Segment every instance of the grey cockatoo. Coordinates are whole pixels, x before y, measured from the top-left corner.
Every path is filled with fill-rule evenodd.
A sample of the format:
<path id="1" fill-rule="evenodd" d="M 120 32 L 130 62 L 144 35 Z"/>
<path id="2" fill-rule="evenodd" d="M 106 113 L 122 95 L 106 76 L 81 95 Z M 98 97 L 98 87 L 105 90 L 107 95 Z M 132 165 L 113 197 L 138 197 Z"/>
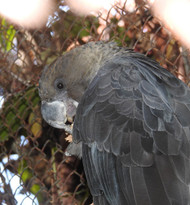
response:
<path id="1" fill-rule="evenodd" d="M 87 180 L 95 205 L 190 205 L 189 189 L 190 175 L 190 90 L 185 84 L 170 73 L 153 60 L 126 48 L 119 47 L 114 43 L 92 42 L 76 48 L 57 59 L 53 64 L 44 69 L 40 82 L 39 91 L 42 102 L 42 115 L 49 124 L 55 127 L 67 129 L 65 123 L 68 117 L 75 117 L 73 131 L 73 140 L 78 153 L 82 148 L 82 159 Z"/>

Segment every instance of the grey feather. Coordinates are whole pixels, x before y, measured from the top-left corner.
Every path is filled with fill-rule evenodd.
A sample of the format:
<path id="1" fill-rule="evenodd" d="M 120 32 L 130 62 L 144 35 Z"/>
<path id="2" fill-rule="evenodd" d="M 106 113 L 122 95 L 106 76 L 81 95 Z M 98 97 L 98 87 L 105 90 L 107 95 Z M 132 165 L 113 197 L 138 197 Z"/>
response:
<path id="1" fill-rule="evenodd" d="M 143 55 L 124 48 L 117 47 L 114 43 L 92 42 L 83 46 L 73 50 L 61 57 L 52 65 L 53 69 L 45 69 L 40 82 L 40 95 L 43 101 L 48 101 L 55 100 L 64 96 L 69 96 L 79 102 L 75 118 L 73 130 L 73 137 L 74 143 L 82 143 L 82 158 L 88 184 L 96 205 L 190 205 L 190 195 L 189 191 L 190 175 L 190 90 L 186 85 L 166 70 L 153 60 L 148 58 Z M 64 95 L 54 90 L 52 86 L 54 81 L 58 77 L 63 79 L 65 86 Z M 54 120 L 56 125 L 56 115 Z"/>
<path id="2" fill-rule="evenodd" d="M 188 89 L 183 83 L 153 61 L 139 54 L 126 52 L 126 53 L 111 59 L 100 69 L 97 75 L 83 96 L 78 109 L 78 113 L 76 119 L 78 126 L 79 132 L 83 133 L 83 128 L 89 124 L 91 116 L 97 115 L 93 120 L 95 127 L 83 135 L 80 139 L 86 144 L 96 143 L 95 152 L 92 157 L 97 175 L 94 182 L 98 181 L 100 189 L 110 205 L 115 204 L 144 205 L 171 205 L 176 204 L 187 205 L 190 203 L 188 190 L 189 177 L 190 169 L 189 160 L 190 136 L 185 135 L 184 129 L 188 126 L 188 133 L 189 131 L 190 113 L 189 108 L 185 101 L 188 95 L 190 97 Z M 115 196 L 112 191 L 116 192 L 121 189 L 122 194 L 121 203 L 115 202 Z M 113 164 L 115 160 L 118 162 L 111 168 L 108 163 Z M 114 178 L 118 179 L 110 184 L 109 180 Z M 183 94 L 176 94 L 181 88 Z M 88 169 L 92 176 L 94 174 L 93 170 Z M 176 181 L 171 185 L 170 180 Z M 87 167 L 89 162 L 85 160 Z M 104 178 L 98 178 L 100 174 Z M 89 112 L 84 112 L 86 108 Z M 80 136 L 75 136 L 78 140 Z M 109 154 L 109 159 L 105 157 Z M 115 175 L 110 176 L 110 172 Z"/>

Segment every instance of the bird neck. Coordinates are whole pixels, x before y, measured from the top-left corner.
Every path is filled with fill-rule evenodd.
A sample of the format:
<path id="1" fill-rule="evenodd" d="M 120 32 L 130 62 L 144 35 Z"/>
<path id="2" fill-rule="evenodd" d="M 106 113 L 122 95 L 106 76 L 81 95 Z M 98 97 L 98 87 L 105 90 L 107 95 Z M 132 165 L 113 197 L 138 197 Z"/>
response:
<path id="1" fill-rule="evenodd" d="M 118 45 L 114 42 L 105 43 L 101 41 L 97 42 L 91 42 L 80 47 L 78 47 L 79 50 L 75 53 L 77 60 L 74 62 L 80 62 L 78 65 L 82 66 L 84 68 L 80 68 L 80 71 L 82 71 L 87 80 L 88 78 L 89 84 L 93 78 L 94 78 L 98 71 L 103 65 L 117 54 L 123 48 L 116 46 Z"/>
<path id="2" fill-rule="evenodd" d="M 71 92 L 70 94 L 72 98 L 79 102 L 86 89 L 89 85 L 96 75 L 99 69 L 108 61 L 122 49 L 115 44 L 117 43 L 112 42 L 108 43 L 98 42 L 92 42 L 76 48 L 72 50 L 66 54 L 70 58 L 72 58 L 71 62 L 70 60 L 71 65 L 67 66 L 67 71 L 64 72 L 66 73 L 70 73 L 69 76 L 70 76 L 68 84 L 70 88 Z"/>

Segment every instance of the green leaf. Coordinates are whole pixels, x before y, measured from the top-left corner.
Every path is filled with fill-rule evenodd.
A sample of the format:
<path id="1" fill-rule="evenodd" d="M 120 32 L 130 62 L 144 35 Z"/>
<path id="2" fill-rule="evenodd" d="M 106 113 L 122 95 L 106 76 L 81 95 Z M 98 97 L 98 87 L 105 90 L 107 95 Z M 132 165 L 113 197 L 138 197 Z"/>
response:
<path id="1" fill-rule="evenodd" d="M 8 135 L 9 137 L 8 132 L 8 130 L 6 128 L 2 128 L 4 129 L 0 130 L 0 142 L 2 142 L 8 140 Z"/>
<path id="2" fill-rule="evenodd" d="M 4 52 L 7 52 L 11 50 L 12 49 L 13 41 L 14 37 L 16 33 L 16 31 L 13 26 L 14 25 L 10 25 L 5 21 L 4 17 L 1 21 L 0 34 L 0 41 L 1 47 Z"/>
<path id="3" fill-rule="evenodd" d="M 21 175 L 24 170 L 27 166 L 27 164 L 26 160 L 22 159 L 19 164 L 18 169 L 18 173 Z"/>
<path id="4" fill-rule="evenodd" d="M 41 126 L 40 128 L 41 122 L 41 118 L 39 108 L 40 110 L 39 105 L 40 100 L 37 89 L 35 86 L 28 88 L 25 92 L 19 93 L 20 94 L 10 96 L 4 103 L 2 108 L 1 111 L 2 114 L 0 120 L 0 142 L 3 141 L 7 140 L 12 136 L 20 136 L 18 130 L 24 129 L 26 125 L 26 130 L 27 130 L 31 133 L 27 126 L 29 124 L 32 125 L 28 121 L 29 116 L 33 113 L 33 119 L 38 122 L 38 125 L 35 124 L 32 128 L 33 134 L 39 136 L 41 133 Z"/>
<path id="5" fill-rule="evenodd" d="M 87 30 L 83 29 L 80 33 L 79 37 L 81 37 L 81 38 L 85 36 L 89 36 L 90 34 Z"/>
<path id="6" fill-rule="evenodd" d="M 12 49 L 12 44 L 16 31 L 12 25 L 10 25 L 8 31 L 7 29 L 6 42 L 6 51 L 8 51 Z"/>
<path id="7" fill-rule="evenodd" d="M 40 137 L 40 136 L 42 132 L 42 125 L 40 123 L 36 122 L 31 126 L 32 135 L 33 133 L 34 137 Z"/>
<path id="8" fill-rule="evenodd" d="M 40 185 L 38 184 L 33 184 L 31 188 L 30 189 L 30 190 L 35 196 L 40 190 Z"/>
<path id="9" fill-rule="evenodd" d="M 33 184 L 31 188 L 30 189 L 31 193 L 33 193 L 37 198 L 39 203 L 44 204 L 44 199 L 42 193 L 41 191 L 40 193 L 41 188 L 39 184 Z"/>
<path id="10" fill-rule="evenodd" d="M 22 159 L 19 164 L 18 168 L 18 172 L 21 176 L 22 181 L 25 182 L 26 182 L 32 178 L 33 176 L 32 172 L 28 167 L 27 161 L 24 159 Z"/>
<path id="11" fill-rule="evenodd" d="M 21 178 L 23 182 L 27 182 L 29 180 L 33 177 L 33 175 L 31 171 L 32 170 L 26 169 L 22 172 L 21 177 Z"/>

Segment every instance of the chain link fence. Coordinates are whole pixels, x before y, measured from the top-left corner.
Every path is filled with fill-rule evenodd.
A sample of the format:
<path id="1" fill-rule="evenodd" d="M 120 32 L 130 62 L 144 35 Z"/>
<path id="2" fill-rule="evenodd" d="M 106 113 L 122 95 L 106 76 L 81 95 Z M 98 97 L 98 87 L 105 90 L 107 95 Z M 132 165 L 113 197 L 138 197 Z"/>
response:
<path id="1" fill-rule="evenodd" d="M 56 1 L 56 11 L 49 18 L 47 23 L 43 28 L 36 30 L 32 29 L 26 30 L 15 25 L 8 23 L 4 18 L 0 18 L 0 119 L 0 204 L 14 205 L 19 204 L 27 205 L 32 204 L 52 205 L 91 204 L 92 200 L 86 182 L 81 160 L 74 157 L 66 157 L 64 152 L 69 143 L 70 136 L 63 130 L 56 129 L 51 127 L 43 121 L 40 111 L 40 100 L 37 89 L 40 74 L 44 66 L 49 64 L 59 56 L 76 46 L 84 44 L 89 41 L 108 40 L 116 41 L 120 46 L 126 46 L 144 54 L 158 61 L 164 67 L 188 84 L 190 79 L 189 60 L 189 51 L 180 44 L 162 24 L 159 20 L 152 15 L 150 7 L 145 1 L 139 0 L 134 0 L 116 4 L 110 8 L 102 10 L 97 14 L 85 16 L 77 16 L 72 12 L 64 1 Z"/>

